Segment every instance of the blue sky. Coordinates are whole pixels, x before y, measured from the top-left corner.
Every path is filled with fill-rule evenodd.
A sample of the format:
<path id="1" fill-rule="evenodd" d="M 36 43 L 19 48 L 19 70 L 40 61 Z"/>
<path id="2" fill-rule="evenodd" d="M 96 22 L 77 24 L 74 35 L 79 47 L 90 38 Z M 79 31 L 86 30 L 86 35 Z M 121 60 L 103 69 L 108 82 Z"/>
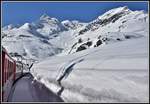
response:
<path id="1" fill-rule="evenodd" d="M 2 5 L 2 25 L 15 24 L 22 24 L 26 22 L 32 22 L 38 20 L 41 15 L 45 13 L 51 17 L 54 17 L 61 21 L 68 19 L 71 20 L 78 20 L 84 22 L 89 22 L 96 18 L 100 15 L 113 8 L 119 7 L 122 6 L 127 6 L 132 10 L 143 10 L 147 12 L 148 10 L 148 2 L 3 2 Z"/>

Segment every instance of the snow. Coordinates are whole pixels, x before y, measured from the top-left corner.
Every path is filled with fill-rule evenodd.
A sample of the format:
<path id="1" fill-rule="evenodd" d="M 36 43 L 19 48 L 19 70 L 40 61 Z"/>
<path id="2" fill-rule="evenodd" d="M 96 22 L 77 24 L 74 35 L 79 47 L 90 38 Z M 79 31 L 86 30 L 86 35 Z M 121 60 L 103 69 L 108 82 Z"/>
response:
<path id="1" fill-rule="evenodd" d="M 116 14 L 123 13 L 121 12 L 127 13 L 132 11 L 130 10 L 129 10 L 127 6 L 122 6 L 124 7 L 119 7 L 112 9 L 108 11 L 102 15 L 98 17 L 99 19 L 108 18 Z"/>
<path id="2" fill-rule="evenodd" d="M 7 49 L 9 53 L 14 53 L 16 52 L 21 55 L 27 58 L 31 58 L 37 60 L 41 60 L 52 55 L 58 54 L 59 53 L 68 49 L 68 46 L 71 46 L 75 40 L 74 41 L 75 35 L 76 30 L 68 29 L 67 31 L 66 27 L 64 27 L 62 23 L 57 20 L 56 18 L 52 18 L 45 14 L 43 15 L 42 15 L 38 21 L 31 23 L 26 23 L 16 28 L 15 27 L 10 29 L 9 27 L 11 26 L 12 27 L 14 25 L 10 25 L 3 28 L 2 33 L 3 38 L 2 41 L 2 45 Z M 73 21 L 74 25 L 76 25 L 76 29 L 80 27 L 80 28 L 82 27 L 81 24 L 84 25 L 81 23 L 76 22 L 78 21 Z M 42 51 L 45 50 L 44 52 Z"/>
<path id="3" fill-rule="evenodd" d="M 69 20 L 65 20 L 61 22 L 63 26 L 69 30 L 70 29 L 76 29 L 80 28 L 85 25 L 87 24 L 85 23 L 80 23 L 79 21 L 75 20 L 71 21 Z"/>
<path id="4" fill-rule="evenodd" d="M 25 23 L 24 25 L 19 28 L 21 29 L 25 29 L 30 30 L 30 26 L 29 28 L 30 24 L 29 23 Z"/>
<path id="5" fill-rule="evenodd" d="M 132 11 L 130 10 L 126 7 L 119 7 L 121 8 L 116 8 L 109 11 L 105 13 L 101 16 L 98 17 L 98 18 L 91 22 L 82 29 L 79 31 L 86 29 L 86 27 L 90 27 L 90 29 L 88 29 L 88 31 L 81 35 L 78 35 L 76 39 L 79 38 L 77 39 L 81 38 L 83 41 L 83 43 L 78 44 L 72 49 L 70 53 L 72 53 L 76 52 L 77 48 L 81 46 L 81 44 L 86 43 L 88 39 L 94 43 L 95 43 L 96 37 L 97 39 L 100 35 L 102 41 L 102 38 L 106 38 L 106 37 L 111 41 L 106 41 L 102 43 L 104 44 L 108 44 L 114 42 L 119 42 L 115 39 L 119 38 L 121 40 L 126 40 L 125 37 L 127 35 L 131 36 L 132 37 L 142 37 L 143 35 L 147 35 L 148 33 L 148 14 L 147 14 L 142 11 Z M 114 22 L 110 22 L 107 24 L 103 26 L 99 25 L 99 22 L 103 20 L 106 20 L 112 16 L 117 15 L 119 15 L 120 12 L 125 14 L 119 18 L 119 19 Z M 88 48 L 93 48 L 95 44 L 94 44 L 93 45 Z M 107 15 L 108 13 L 109 15 L 109 16 Z M 97 23 L 97 25 L 94 24 Z M 91 29 L 93 28 L 94 30 Z"/>
<path id="6" fill-rule="evenodd" d="M 42 62 L 38 63 L 39 64 L 34 65 L 32 72 L 35 77 L 40 77 L 39 81 L 40 81 L 53 91 L 57 93 L 62 85 L 64 87 L 64 91 L 62 92 L 61 97 L 67 102 L 105 102 L 148 102 L 148 94 L 149 90 L 148 85 L 148 47 L 148 37 L 143 37 L 136 39 L 131 39 L 127 41 L 123 41 L 119 43 L 115 43 L 92 49 L 90 49 L 72 54 L 64 56 L 59 56 L 51 57 Z M 61 86 L 57 84 L 57 80 L 64 74 L 66 75 L 61 81 Z M 67 70 L 71 70 L 68 73 L 63 73 Z"/>

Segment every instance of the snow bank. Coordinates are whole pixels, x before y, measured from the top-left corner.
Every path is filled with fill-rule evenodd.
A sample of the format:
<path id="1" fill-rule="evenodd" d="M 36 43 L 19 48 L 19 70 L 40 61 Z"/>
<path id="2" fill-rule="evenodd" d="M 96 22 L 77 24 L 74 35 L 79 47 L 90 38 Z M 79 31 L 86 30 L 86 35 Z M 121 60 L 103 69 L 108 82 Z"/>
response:
<path id="1" fill-rule="evenodd" d="M 126 40 L 128 41 L 123 41 L 119 43 L 115 43 L 106 45 L 92 49 L 87 49 L 87 50 L 68 55 L 64 56 L 57 56 L 51 57 L 42 62 L 39 63 L 33 66 L 32 71 L 33 74 L 37 80 L 43 83 L 50 89 L 54 92 L 58 94 L 67 102 L 148 102 L 149 98 L 149 93 L 148 95 L 149 90 L 148 81 L 149 76 L 148 71 L 149 73 L 148 66 L 148 37 L 141 37 L 141 38 Z M 61 79 L 59 84 L 58 79 Z"/>

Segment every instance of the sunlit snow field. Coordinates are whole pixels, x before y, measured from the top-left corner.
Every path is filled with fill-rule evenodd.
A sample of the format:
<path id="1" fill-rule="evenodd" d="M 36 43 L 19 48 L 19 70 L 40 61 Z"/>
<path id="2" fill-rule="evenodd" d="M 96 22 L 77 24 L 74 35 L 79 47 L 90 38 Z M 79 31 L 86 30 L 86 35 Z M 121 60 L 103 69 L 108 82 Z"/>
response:
<path id="1" fill-rule="evenodd" d="M 43 83 L 52 90 L 57 93 L 61 87 L 56 83 L 56 79 L 63 74 L 63 70 L 67 70 L 68 66 L 70 71 L 66 75 L 62 81 L 62 86 L 65 88 L 61 95 L 64 100 L 68 102 L 148 102 L 149 96 L 148 94 L 149 90 L 148 82 L 149 78 L 148 71 L 149 73 L 148 66 L 148 37 L 145 37 L 137 39 L 133 39 L 126 41 L 121 42 L 107 45 L 93 49 L 86 50 L 81 52 L 70 55 L 64 56 L 58 56 L 49 58 L 42 62 L 34 66 L 33 73 L 37 79 Z"/>

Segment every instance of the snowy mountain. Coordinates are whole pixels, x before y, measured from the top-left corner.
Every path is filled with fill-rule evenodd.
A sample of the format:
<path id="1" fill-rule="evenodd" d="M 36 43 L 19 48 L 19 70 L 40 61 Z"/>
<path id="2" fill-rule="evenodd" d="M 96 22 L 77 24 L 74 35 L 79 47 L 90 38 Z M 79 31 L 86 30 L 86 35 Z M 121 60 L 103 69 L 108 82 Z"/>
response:
<path id="1" fill-rule="evenodd" d="M 78 32 L 78 36 L 77 36 L 79 40 L 73 45 L 72 46 L 71 51 L 68 53 L 73 53 L 78 51 L 88 49 L 86 48 L 91 48 L 96 47 L 103 44 L 107 44 L 109 43 L 121 41 L 131 38 L 131 39 L 134 38 L 142 37 L 144 35 L 148 33 L 148 14 L 147 14 L 142 11 L 133 11 L 129 10 L 126 6 L 124 7 L 122 7 L 114 9 L 111 10 L 98 17 L 98 18 L 91 22 Z M 82 43 L 81 41 L 82 39 Z M 136 25 L 137 24 L 139 25 Z"/>
<path id="2" fill-rule="evenodd" d="M 80 22 L 75 20 L 73 21 L 66 20 L 61 22 L 65 28 L 66 27 L 68 29 L 76 29 L 81 27 L 86 23 L 80 23 Z"/>
<path id="3" fill-rule="evenodd" d="M 42 31 L 49 29 L 52 33 L 52 31 L 55 32 L 60 31 L 59 28 L 55 27 L 53 25 L 53 29 L 49 28 L 53 24 L 50 24 L 42 23 L 45 21 L 41 22 L 41 26 L 43 24 L 43 27 L 39 28 L 35 27 L 34 25 L 30 23 L 26 23 L 23 25 L 17 28 L 8 29 L 4 29 L 2 32 L 2 45 L 9 51 L 7 52 L 13 53 L 17 53 L 26 57 L 26 58 L 30 58 L 38 60 L 46 57 L 51 56 L 57 53 L 61 52 L 62 49 L 58 47 L 56 47 L 49 42 L 48 43 L 48 39 L 51 35 L 52 34 L 46 34 L 49 31 L 45 31 L 45 34 Z M 49 37 L 47 36 L 49 35 Z M 48 26 L 45 26 L 46 25 Z M 57 31 L 54 31 L 55 30 Z"/>
<path id="4" fill-rule="evenodd" d="M 9 53 L 13 53 L 17 52 L 19 54 L 23 55 L 24 57 L 31 58 L 38 60 L 60 53 L 62 53 L 58 55 L 70 54 L 87 49 L 102 46 L 110 43 L 123 41 L 129 39 L 137 38 L 142 37 L 146 34 L 148 33 L 148 14 L 143 12 L 144 11 L 132 11 L 125 6 L 126 7 L 121 7 L 112 9 L 100 16 L 96 19 L 88 23 L 83 23 L 76 20 L 72 21 L 67 20 L 60 22 L 58 19 L 50 17 L 49 16 L 45 14 L 40 17 L 40 19 L 35 22 L 31 23 L 26 23 L 22 25 L 19 25 L 15 26 L 11 24 L 2 28 L 2 45 L 7 49 Z"/>

